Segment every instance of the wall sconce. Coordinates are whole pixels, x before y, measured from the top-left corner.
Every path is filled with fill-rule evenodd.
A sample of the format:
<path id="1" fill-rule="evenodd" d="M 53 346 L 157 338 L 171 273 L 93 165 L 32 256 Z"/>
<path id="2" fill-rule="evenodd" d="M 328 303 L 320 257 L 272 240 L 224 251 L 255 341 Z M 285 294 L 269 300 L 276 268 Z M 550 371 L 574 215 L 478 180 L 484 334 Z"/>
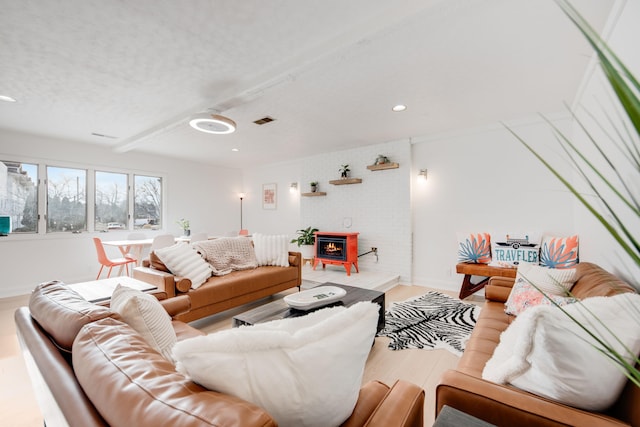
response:
<path id="1" fill-rule="evenodd" d="M 296 182 L 294 182 L 290 184 L 290 192 L 292 193 L 296 193 L 298 190 L 298 183 Z"/>
<path id="2" fill-rule="evenodd" d="M 418 179 L 421 181 L 426 181 L 427 179 L 427 169 L 420 169 L 418 176 Z"/>

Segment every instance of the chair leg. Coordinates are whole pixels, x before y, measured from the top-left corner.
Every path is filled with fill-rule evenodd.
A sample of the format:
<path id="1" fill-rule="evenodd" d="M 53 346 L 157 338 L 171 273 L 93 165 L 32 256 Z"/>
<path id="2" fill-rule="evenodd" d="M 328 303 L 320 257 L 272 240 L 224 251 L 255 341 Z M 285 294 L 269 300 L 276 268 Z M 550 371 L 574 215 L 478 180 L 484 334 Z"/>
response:
<path id="1" fill-rule="evenodd" d="M 101 265 L 99 272 L 96 278 L 96 280 L 98 280 L 104 267 L 104 265 Z"/>
<path id="2" fill-rule="evenodd" d="M 112 265 L 109 269 L 108 273 L 107 278 L 110 278 L 110 275 L 112 271 L 113 267 Z"/>

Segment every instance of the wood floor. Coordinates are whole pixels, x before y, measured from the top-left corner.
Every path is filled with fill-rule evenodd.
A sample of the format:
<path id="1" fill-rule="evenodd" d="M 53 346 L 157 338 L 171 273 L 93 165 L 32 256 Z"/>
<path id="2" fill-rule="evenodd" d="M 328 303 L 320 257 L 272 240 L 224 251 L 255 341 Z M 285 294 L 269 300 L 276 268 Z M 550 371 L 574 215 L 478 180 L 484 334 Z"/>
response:
<path id="1" fill-rule="evenodd" d="M 22 357 L 15 332 L 13 314 L 16 308 L 27 304 L 28 296 L 0 299 L 0 414 L 2 414 L 0 424 L 15 427 L 40 427 L 44 424 L 35 399 Z M 363 381 L 375 379 L 390 384 L 399 379 L 410 381 L 422 387 L 426 391 L 425 410 L 425 426 L 432 426 L 434 418 L 434 395 L 435 387 L 439 380 L 441 373 L 456 366 L 458 357 L 445 350 L 412 350 L 392 351 L 387 349 L 388 337 L 377 337 L 366 365 Z M 208 333 L 230 328 L 232 316 L 252 307 L 270 301 L 266 299 L 259 302 L 193 322 L 192 325 Z M 399 301 L 425 293 L 429 289 L 419 286 L 398 285 L 386 292 L 386 302 Z M 468 301 L 481 305 L 483 299 L 472 295 Z M 291 291 L 278 294 L 270 299 L 281 298 Z"/>

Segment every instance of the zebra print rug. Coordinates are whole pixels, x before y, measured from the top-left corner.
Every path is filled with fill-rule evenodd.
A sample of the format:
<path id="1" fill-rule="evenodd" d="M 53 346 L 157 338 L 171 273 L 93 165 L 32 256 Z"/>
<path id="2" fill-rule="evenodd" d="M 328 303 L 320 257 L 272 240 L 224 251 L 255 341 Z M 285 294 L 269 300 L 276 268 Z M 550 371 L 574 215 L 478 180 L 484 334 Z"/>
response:
<path id="1" fill-rule="evenodd" d="M 386 336 L 392 339 L 387 348 L 394 350 L 399 350 L 412 348 L 419 349 L 431 349 L 442 348 L 448 350 L 457 355 L 461 355 L 465 348 L 466 343 L 474 327 L 481 308 L 472 304 L 463 303 L 459 300 L 435 291 L 429 291 L 425 295 L 402 302 L 392 303 L 391 307 L 385 312 L 385 328 L 379 332 L 377 336 Z"/>

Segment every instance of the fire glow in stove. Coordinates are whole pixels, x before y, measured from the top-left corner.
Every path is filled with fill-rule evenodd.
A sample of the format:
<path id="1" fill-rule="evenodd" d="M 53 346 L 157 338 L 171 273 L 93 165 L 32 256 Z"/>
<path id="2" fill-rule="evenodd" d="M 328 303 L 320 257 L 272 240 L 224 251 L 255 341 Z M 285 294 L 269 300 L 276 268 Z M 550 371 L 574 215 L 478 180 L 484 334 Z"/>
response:
<path id="1" fill-rule="evenodd" d="M 321 262 L 324 270 L 326 264 L 343 265 L 350 276 L 352 264 L 355 268 L 356 272 L 359 272 L 358 265 L 358 246 L 357 237 L 359 233 L 320 232 L 316 232 L 315 254 L 314 269 Z"/>

